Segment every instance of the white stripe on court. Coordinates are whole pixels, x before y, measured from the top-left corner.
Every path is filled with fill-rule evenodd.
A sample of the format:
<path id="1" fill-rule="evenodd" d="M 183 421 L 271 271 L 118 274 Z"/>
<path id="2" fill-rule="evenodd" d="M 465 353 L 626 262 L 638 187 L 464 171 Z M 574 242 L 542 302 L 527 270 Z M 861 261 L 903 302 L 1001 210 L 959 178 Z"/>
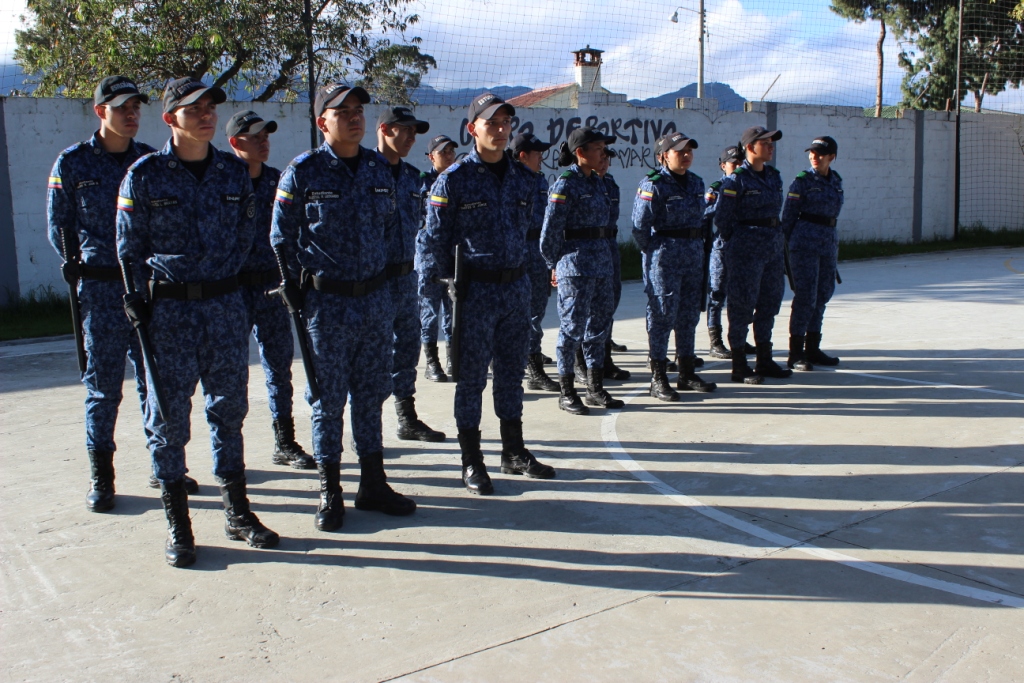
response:
<path id="1" fill-rule="evenodd" d="M 966 390 L 1007 396 L 1024 399 L 1024 394 L 1017 393 L 978 387 L 933 382 L 875 374 L 859 372 L 842 369 L 825 369 L 834 372 L 884 380 L 941 388 Z"/>
<path id="2" fill-rule="evenodd" d="M 1024 609 L 1024 598 L 1008 595 L 933 578 L 920 576 L 906 571 L 859 559 L 849 555 L 802 542 L 768 530 L 707 505 L 697 499 L 682 493 L 646 470 L 623 449 L 618 439 L 616 428 L 617 418 L 620 413 L 609 411 L 602 420 L 601 430 L 606 449 L 615 460 L 638 480 L 648 485 L 675 503 L 713 520 L 782 548 L 791 548 L 820 559 L 835 562 L 849 567 L 895 580 L 993 604 Z M 647 389 L 636 389 L 623 399 L 629 403 Z"/>

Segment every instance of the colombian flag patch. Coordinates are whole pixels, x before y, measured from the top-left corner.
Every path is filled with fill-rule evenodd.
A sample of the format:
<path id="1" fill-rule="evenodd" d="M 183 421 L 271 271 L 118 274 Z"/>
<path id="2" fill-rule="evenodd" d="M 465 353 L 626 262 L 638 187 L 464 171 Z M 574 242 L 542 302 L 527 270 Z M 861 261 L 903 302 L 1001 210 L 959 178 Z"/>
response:
<path id="1" fill-rule="evenodd" d="M 132 212 L 134 208 L 134 203 L 132 199 L 121 196 L 119 196 L 117 203 L 117 209 L 123 211 Z"/>
<path id="2" fill-rule="evenodd" d="M 289 205 L 293 203 L 293 195 L 287 192 L 282 189 L 278 188 L 275 195 L 275 201 L 279 202 L 283 204 Z"/>
<path id="3" fill-rule="evenodd" d="M 446 197 L 435 195 L 430 195 L 429 200 L 429 205 L 443 208 L 448 206 L 448 198 Z"/>
<path id="4" fill-rule="evenodd" d="M 566 195 L 562 194 L 552 193 L 549 197 L 549 201 L 552 203 L 564 204 L 566 200 Z"/>
<path id="5" fill-rule="evenodd" d="M 58 176 L 49 176 L 48 183 L 48 189 L 62 189 L 62 179 Z"/>
<path id="6" fill-rule="evenodd" d="M 653 197 L 653 192 L 644 190 L 638 190 L 638 196 L 643 200 L 648 201 L 652 201 Z"/>
<path id="7" fill-rule="evenodd" d="M 722 192 L 725 195 L 733 197 L 737 196 L 737 194 L 736 190 L 732 189 L 723 189 Z"/>

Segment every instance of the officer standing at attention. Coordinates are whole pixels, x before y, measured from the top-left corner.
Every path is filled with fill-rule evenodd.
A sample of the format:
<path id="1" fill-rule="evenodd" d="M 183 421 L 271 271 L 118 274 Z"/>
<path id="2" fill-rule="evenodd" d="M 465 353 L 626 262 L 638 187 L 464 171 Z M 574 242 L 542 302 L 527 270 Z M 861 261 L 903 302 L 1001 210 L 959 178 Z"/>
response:
<path id="1" fill-rule="evenodd" d="M 560 150 L 559 165 L 570 166 L 551 186 L 541 238 L 541 251 L 549 268 L 556 269 L 560 327 L 556 355 L 561 393 L 558 406 L 571 414 L 585 415 L 590 411 L 581 401 L 574 387 L 574 364 L 577 347 L 582 346 L 587 369 L 586 404 L 613 409 L 621 408 L 625 402 L 614 398 L 602 387 L 605 350 L 613 308 L 613 262 L 608 244 L 611 201 L 604 182 L 596 171 L 607 162 L 605 147 L 615 140 L 590 126 L 573 130 Z"/>
<path id="2" fill-rule="evenodd" d="M 790 318 L 790 349 L 788 367 L 806 372 L 813 369 L 813 365 L 838 366 L 839 360 L 820 351 L 822 325 L 825 308 L 835 291 L 838 250 L 836 220 L 844 201 L 841 176 L 830 167 L 837 155 L 837 142 L 827 135 L 815 138 L 807 151 L 811 168 L 799 173 L 791 185 L 783 208 L 782 225 L 790 250 L 790 267 L 795 287 Z"/>
<path id="3" fill-rule="evenodd" d="M 760 385 L 764 377 L 787 378 L 793 371 L 779 367 L 772 358 L 772 330 L 784 293 L 784 241 L 779 218 L 782 202 L 782 182 L 778 170 L 766 164 L 774 155 L 774 144 L 783 134 L 757 126 L 746 129 L 741 137 L 740 146 L 745 151 L 745 161 L 723 180 L 714 221 L 725 244 L 725 261 L 728 278 L 727 292 L 729 329 L 728 337 L 732 355 L 732 381 Z M 751 322 L 753 326 L 757 361 L 752 371 L 747 363 L 744 345 Z"/>
<path id="4" fill-rule="evenodd" d="M 272 459 L 275 464 L 288 465 L 296 469 L 315 469 L 315 461 L 296 443 L 292 411 L 293 395 L 291 366 L 294 358 L 294 343 L 290 318 L 282 300 L 268 295 L 272 285 L 280 283 L 280 272 L 269 240 L 275 194 L 281 171 L 266 164 L 270 151 L 269 135 L 277 131 L 277 122 L 265 120 L 254 111 L 246 110 L 233 114 L 226 127 L 228 141 L 235 155 L 247 163 L 256 203 L 256 233 L 253 245 L 238 277 L 247 312 L 248 328 L 257 341 L 266 384 L 275 437 L 275 449 Z"/>
<path id="5" fill-rule="evenodd" d="M 450 372 L 450 344 L 452 320 L 451 315 L 451 301 L 447 293 L 447 288 L 443 283 L 429 282 L 422 275 L 425 269 L 420 262 L 423 252 L 421 245 L 422 229 L 417 235 L 415 270 L 419 273 L 418 291 L 420 299 L 420 312 L 421 340 L 425 357 L 425 378 L 435 382 L 448 382 L 448 376 L 440 363 L 438 352 L 438 323 L 440 318 L 441 333 L 446 343 L 447 368 Z M 423 210 L 425 227 L 425 215 L 430 189 L 440 174 L 455 162 L 455 150 L 458 146 L 449 136 L 441 134 L 434 137 L 429 141 L 427 155 L 432 167 L 429 171 L 421 173 L 421 193 L 424 199 Z"/>
<path id="6" fill-rule="evenodd" d="M 394 334 L 392 372 L 394 401 L 398 419 L 397 437 L 401 440 L 417 440 L 429 442 L 443 442 L 446 434 L 430 428 L 418 418 L 415 408 L 415 384 L 420 345 L 421 329 L 417 274 L 414 270 L 417 234 L 423 221 L 422 179 L 420 171 L 403 160 L 409 153 L 418 135 L 429 131 L 429 123 L 417 120 L 412 111 L 404 107 L 390 107 L 383 110 L 377 121 L 377 149 L 390 171 L 396 187 L 397 224 L 388 244 L 387 278 L 394 307 Z"/>
<path id="7" fill-rule="evenodd" d="M 731 358 L 731 354 L 724 344 L 723 338 L 722 311 L 726 303 L 727 273 L 725 268 L 724 253 L 725 242 L 716 230 L 710 258 L 709 271 L 709 299 L 707 307 L 707 320 L 710 342 L 709 356 L 725 360 Z M 724 175 L 709 186 L 705 196 L 707 207 L 704 219 L 712 225 L 722 183 L 727 176 L 731 175 L 744 159 L 743 152 L 739 146 L 733 145 L 724 149 L 720 155 L 720 166 Z M 744 341 L 745 354 L 751 355 L 755 353 L 754 347 Z"/>
<path id="8" fill-rule="evenodd" d="M 249 509 L 243 454 L 242 424 L 247 412 L 248 353 L 246 308 L 236 277 L 254 241 L 256 209 L 247 164 L 214 148 L 210 143 L 216 132 L 217 104 L 226 100 L 224 91 L 187 77 L 168 82 L 163 98 L 163 120 L 171 129 L 171 138 L 162 150 L 139 159 L 129 170 L 118 193 L 117 246 L 119 259 L 133 268 L 138 290 L 148 289 L 149 301 L 140 294 L 124 297 L 129 318 L 147 326 L 169 413 L 161 416 L 153 391 L 148 392 L 146 418 L 150 433 L 148 441 L 169 526 L 165 558 L 174 567 L 190 566 L 197 559 L 185 487 L 185 447 L 190 439 L 191 398 L 201 380 L 210 427 L 213 472 L 220 485 L 226 516 L 225 531 L 229 539 L 246 541 L 255 548 L 276 547 L 279 535 L 265 527 Z"/>
<path id="9" fill-rule="evenodd" d="M 689 171 L 698 142 L 681 133 L 676 132 L 662 137 L 656 145 L 665 163 L 659 170 L 650 172 L 640 183 L 633 207 L 633 237 L 647 257 L 647 325 L 652 376 L 650 395 L 663 401 L 679 401 L 679 394 L 669 385 L 666 373 L 668 361 L 667 351 L 670 333 L 675 330 L 676 356 L 680 364 L 677 389 L 704 392 L 714 391 L 716 385 L 702 380 L 694 371 L 694 335 L 699 319 L 703 291 L 705 230 L 703 218 L 706 206 L 703 179 Z"/>
<path id="10" fill-rule="evenodd" d="M 153 148 L 135 141 L 142 106 L 149 98 L 140 92 L 134 82 L 123 76 L 110 76 L 101 80 L 94 93 L 94 112 L 100 120 L 99 128 L 89 140 L 74 144 L 59 155 L 50 174 L 48 185 L 48 235 L 50 243 L 65 260 L 61 273 L 69 284 L 77 287 L 87 365 L 81 379 L 87 390 L 85 423 L 87 449 L 91 473 L 91 486 L 86 498 L 87 508 L 94 512 L 107 512 L 115 506 L 114 438 L 115 424 L 122 395 L 126 353 L 132 362 L 143 414 L 146 400 L 146 377 L 137 339 L 123 308 L 123 289 L 116 251 L 116 221 L 117 191 L 128 167 Z"/>
<path id="11" fill-rule="evenodd" d="M 605 345 L 605 353 L 603 373 L 605 379 L 624 381 L 630 378 L 631 373 L 616 366 L 612 358 L 612 351 L 616 349 L 612 337 L 614 314 L 620 302 L 622 289 L 621 276 L 621 255 L 618 242 L 618 222 L 621 192 L 614 178 L 609 172 L 611 161 L 617 155 L 613 149 L 606 148 L 604 161 L 596 171 L 605 183 L 610 203 L 607 243 L 611 253 L 613 268 L 611 279 L 612 291 L 612 319 L 609 323 L 608 335 Z M 621 351 L 627 350 L 624 346 L 618 346 Z"/>
<path id="12" fill-rule="evenodd" d="M 416 502 L 391 490 L 383 468 L 382 404 L 391 393 L 394 305 L 386 284 L 387 249 L 394 232 L 399 229 L 394 180 L 380 154 L 360 146 L 366 128 L 363 106 L 371 100 L 364 89 L 336 83 L 320 87 L 313 102 L 317 125 L 325 140 L 321 146 L 297 156 L 282 173 L 276 195 L 271 242 L 286 270 L 283 292 L 292 309 L 301 310 L 309 337 L 320 397 L 312 403 L 313 452 L 320 478 L 320 502 L 314 525 L 324 532 L 341 528 L 345 512 L 340 481 L 344 407 L 351 396 L 352 439 L 360 464 L 361 478 L 355 501 L 356 509 L 381 511 L 391 515 L 407 515 L 415 512 Z"/>
<path id="13" fill-rule="evenodd" d="M 475 97 L 469 108 L 467 129 L 475 142 L 473 151 L 442 173 L 431 189 L 423 242 L 426 270 L 422 275 L 437 280 L 455 275 L 455 248 L 459 248 L 467 281 L 457 286 L 461 310 L 460 328 L 453 331 L 460 339 L 459 370 L 454 409 L 462 455 L 462 479 L 468 491 L 477 494 L 493 494 L 493 485 L 485 469 L 480 444 L 481 405 L 489 364 L 493 367 L 493 404 L 501 425 L 501 472 L 545 479 L 555 477 L 555 468 L 540 463 L 524 446 L 522 431 L 523 378 L 529 339 L 530 284 L 526 276 L 526 236 L 533 219 L 533 202 L 538 198 L 535 176 L 505 155 L 514 108 L 490 92 Z"/>
<path id="14" fill-rule="evenodd" d="M 526 263 L 531 290 L 529 350 L 526 372 L 527 389 L 559 392 L 559 385 L 548 376 L 544 368 L 545 360 L 542 352 L 543 320 L 551 291 L 551 271 L 547 266 L 540 252 L 540 239 L 548 193 L 548 182 L 542 170 L 543 155 L 552 145 L 542 142 L 531 133 L 521 133 L 513 138 L 510 145 L 511 156 L 523 166 L 535 179 L 536 190 L 531 224 L 526 236 L 528 253 Z"/>

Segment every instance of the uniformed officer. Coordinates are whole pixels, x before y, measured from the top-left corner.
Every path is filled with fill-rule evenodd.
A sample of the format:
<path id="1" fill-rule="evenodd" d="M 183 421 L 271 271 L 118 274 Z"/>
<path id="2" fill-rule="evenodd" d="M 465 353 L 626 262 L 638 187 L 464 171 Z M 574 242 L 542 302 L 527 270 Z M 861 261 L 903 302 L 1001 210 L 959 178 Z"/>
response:
<path id="1" fill-rule="evenodd" d="M 731 358 L 731 352 L 724 346 L 722 319 L 722 311 L 726 302 L 727 272 L 725 267 L 724 252 L 725 243 L 720 234 L 716 232 L 710 257 L 709 272 L 709 298 L 707 308 L 707 320 L 710 342 L 709 355 L 715 358 L 726 359 Z M 727 176 L 731 175 L 744 159 L 744 155 L 739 145 L 731 145 L 721 152 L 719 161 L 723 174 L 721 178 L 710 185 L 705 196 L 707 204 L 705 220 L 712 225 L 722 183 Z M 745 352 L 750 355 L 755 353 L 755 348 L 745 341 Z"/>
<path id="2" fill-rule="evenodd" d="M 280 272 L 269 240 L 275 194 L 280 171 L 266 163 L 270 153 L 270 134 L 276 132 L 278 127 L 276 121 L 267 121 L 250 109 L 233 114 L 226 127 L 228 141 L 235 155 L 247 163 L 254 190 L 257 216 L 255 241 L 238 277 L 247 313 L 248 328 L 257 341 L 266 384 L 275 437 L 275 450 L 272 457 L 274 463 L 300 469 L 315 469 L 315 462 L 295 440 L 291 365 L 295 356 L 291 320 L 281 299 L 270 295 L 271 286 L 280 283 Z"/>
<path id="3" fill-rule="evenodd" d="M 835 290 L 838 250 L 838 236 L 835 225 L 844 200 L 841 176 L 831 167 L 837 155 L 837 143 L 832 137 L 822 136 L 815 139 L 807 150 L 811 168 L 799 173 L 791 185 L 783 208 L 782 225 L 790 250 L 790 268 L 795 287 L 790 318 L 790 348 L 788 367 L 800 370 L 813 370 L 813 364 L 836 366 L 840 359 L 829 356 L 820 350 L 822 324 L 825 308 Z"/>
<path id="4" fill-rule="evenodd" d="M 387 272 L 389 289 L 394 307 L 394 334 L 392 372 L 393 390 L 398 421 L 397 437 L 402 440 L 417 440 L 431 442 L 444 442 L 445 434 L 430 428 L 419 419 L 415 407 L 416 368 L 419 358 L 421 329 L 418 290 L 418 276 L 414 269 L 417 234 L 423 221 L 422 179 L 420 171 L 403 160 L 409 154 L 418 134 L 427 133 L 430 123 L 418 120 L 407 107 L 389 107 L 382 110 L 377 123 L 377 149 L 391 173 L 396 187 L 397 224 L 388 244 Z"/>
<path id="5" fill-rule="evenodd" d="M 219 483 L 226 514 L 226 536 L 260 548 L 275 547 L 280 539 L 250 511 L 246 488 L 242 427 L 247 411 L 248 354 L 246 309 L 236 277 L 254 241 L 256 209 L 247 164 L 209 144 L 216 131 L 216 106 L 227 99 L 223 91 L 189 77 L 169 81 L 163 99 L 163 120 L 171 129 L 171 138 L 162 150 L 139 159 L 129 170 L 121 186 L 118 199 L 117 240 L 118 256 L 133 268 L 138 287 L 148 289 L 149 300 L 140 294 L 124 297 L 129 318 L 147 326 L 169 413 L 161 416 L 152 390 L 147 397 L 146 419 L 150 432 L 148 441 L 169 526 L 165 555 L 168 563 L 179 568 L 195 563 L 196 555 L 185 489 L 185 447 L 190 439 L 191 398 L 198 382 L 202 382 L 211 434 L 213 472 Z"/>
<path id="6" fill-rule="evenodd" d="M 86 359 L 82 380 L 87 389 L 85 422 L 87 451 L 91 469 L 91 486 L 86 498 L 87 509 L 102 513 L 115 507 L 115 474 L 113 465 L 115 424 L 122 395 L 126 353 L 133 364 L 140 401 L 144 412 L 146 399 L 146 379 L 136 335 L 123 309 L 123 289 L 116 251 L 116 210 L 118 189 L 127 168 L 154 148 L 135 141 L 142 105 L 149 100 L 129 78 L 119 75 L 102 78 L 94 93 L 94 112 L 100 120 L 99 128 L 88 141 L 77 143 L 62 152 L 55 162 L 48 181 L 48 238 L 65 262 L 61 272 L 70 285 L 77 287 Z M 192 479 L 193 493 L 199 489 Z"/>
<path id="7" fill-rule="evenodd" d="M 544 368 L 545 361 L 542 350 L 543 320 L 550 295 L 552 271 L 546 265 L 540 251 L 540 239 L 548 193 L 548 182 L 542 170 L 543 159 L 551 144 L 542 142 L 531 133 L 522 133 L 515 136 L 510 143 L 510 154 L 534 177 L 536 188 L 533 216 L 527 235 L 527 270 L 531 289 L 530 308 L 530 329 L 527 366 L 526 371 L 527 389 L 559 392 L 559 385 L 548 376 Z"/>
<path id="8" fill-rule="evenodd" d="M 502 444 L 501 472 L 537 478 L 554 478 L 555 468 L 540 463 L 525 447 L 522 434 L 523 379 L 529 338 L 530 284 L 526 276 L 526 236 L 533 219 L 533 204 L 537 197 L 536 177 L 520 164 L 513 163 L 505 153 L 515 109 L 490 92 L 475 97 L 469 108 L 467 129 L 475 142 L 472 152 L 441 174 L 431 189 L 423 243 L 426 278 L 451 278 L 455 272 L 454 251 L 459 246 L 467 281 L 459 284 L 461 328 L 453 331 L 460 339 L 459 374 L 455 395 L 455 413 L 462 456 L 462 479 L 470 493 L 491 494 L 494 487 L 484 467 L 479 428 L 483 390 L 486 385 L 488 365 L 492 363 L 494 412 L 499 419 Z"/>
<path id="9" fill-rule="evenodd" d="M 615 139 L 589 126 L 573 130 L 560 151 L 559 164 L 570 167 L 551 185 L 541 238 L 541 251 L 549 268 L 556 269 L 560 327 L 556 354 L 561 392 L 559 407 L 572 414 L 588 414 L 589 410 L 580 399 L 575 389 L 574 361 L 577 347 L 582 346 L 587 368 L 587 405 L 609 408 L 621 408 L 625 402 L 613 398 L 603 387 L 605 349 L 613 307 L 613 260 L 608 246 L 611 203 L 606 187 L 596 170 L 606 161 L 605 147 Z"/>
<path id="10" fill-rule="evenodd" d="M 444 283 L 429 282 L 423 276 L 424 269 L 418 260 L 424 252 L 420 247 L 422 231 L 417 234 L 416 269 L 419 274 L 419 283 L 421 339 L 425 357 L 425 378 L 435 382 L 448 382 L 448 375 L 440 363 L 438 351 L 438 322 L 446 345 L 447 369 L 450 373 L 450 344 L 452 320 L 451 313 L 451 302 Z M 421 192 L 424 198 L 424 227 L 427 201 L 431 187 L 441 173 L 455 162 L 457 145 L 449 136 L 441 134 L 433 137 L 428 144 L 427 156 L 431 164 L 431 169 L 421 174 Z"/>
<path id="11" fill-rule="evenodd" d="M 772 358 L 771 332 L 784 294 L 784 245 L 779 216 L 782 205 L 782 185 L 780 173 L 768 163 L 774 155 L 774 144 L 783 134 L 757 125 L 744 131 L 739 145 L 745 152 L 744 162 L 723 180 L 714 221 L 725 244 L 725 260 L 728 277 L 727 291 L 729 328 L 728 337 L 732 355 L 732 381 L 760 385 L 764 377 L 785 378 L 792 374 L 791 370 L 781 368 Z M 744 343 L 752 321 L 757 360 L 753 371 L 747 363 Z"/>
<path id="12" fill-rule="evenodd" d="M 382 404 L 391 393 L 394 307 L 387 285 L 386 267 L 389 243 L 395 231 L 399 229 L 394 180 L 381 154 L 360 146 L 366 128 L 363 106 L 371 99 L 363 88 L 331 83 L 318 89 L 314 104 L 317 125 L 325 140 L 321 146 L 297 156 L 282 173 L 276 196 L 271 242 L 287 270 L 283 292 L 292 309 L 301 310 L 309 337 L 320 397 L 312 402 L 313 455 L 319 472 L 321 491 L 315 527 L 326 532 L 341 528 L 345 512 L 340 482 L 344 405 L 351 397 L 352 439 L 360 464 L 361 478 L 355 501 L 357 510 L 378 510 L 391 515 L 408 515 L 416 510 L 414 501 L 391 490 L 383 467 Z"/>
<path id="13" fill-rule="evenodd" d="M 665 165 L 646 176 L 639 185 L 633 208 L 633 237 L 647 257 L 646 292 L 648 296 L 647 321 L 652 376 L 650 395 L 663 401 L 679 401 L 679 395 L 668 383 L 667 374 L 669 334 L 675 330 L 676 356 L 680 364 L 677 389 L 704 392 L 714 391 L 716 385 L 702 380 L 694 371 L 694 334 L 700 315 L 703 280 L 704 245 L 709 239 L 703 219 L 706 206 L 703 179 L 689 171 L 698 142 L 681 133 L 675 132 L 664 136 L 656 143 Z"/>
<path id="14" fill-rule="evenodd" d="M 614 323 L 614 314 L 620 302 L 622 289 L 621 276 L 621 255 L 618 242 L 618 222 L 621 193 L 613 175 L 609 172 L 612 158 L 616 157 L 616 151 L 606 147 L 605 159 L 597 170 L 598 175 L 604 180 L 610 201 L 607 244 L 612 256 L 613 271 L 610 280 L 612 287 L 612 319 L 609 324 L 608 337 L 605 343 L 605 353 L 603 373 L 605 379 L 624 381 L 630 378 L 631 373 L 615 365 L 612 356 L 612 350 L 626 351 L 624 346 L 613 344 L 612 331 Z"/>

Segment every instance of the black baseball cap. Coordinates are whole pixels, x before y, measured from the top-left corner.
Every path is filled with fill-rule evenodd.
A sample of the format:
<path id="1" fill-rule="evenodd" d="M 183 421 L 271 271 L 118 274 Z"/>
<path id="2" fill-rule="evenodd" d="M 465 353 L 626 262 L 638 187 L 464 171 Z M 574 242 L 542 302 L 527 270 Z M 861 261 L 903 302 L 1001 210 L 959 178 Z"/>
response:
<path id="1" fill-rule="evenodd" d="M 744 150 L 748 145 L 760 140 L 769 140 L 776 141 L 782 138 L 782 131 L 770 131 L 762 126 L 757 126 L 746 129 L 741 136 L 740 145 Z"/>
<path id="2" fill-rule="evenodd" d="M 263 130 L 267 130 L 268 133 L 275 133 L 279 127 L 275 121 L 266 121 L 255 112 L 251 110 L 246 110 L 235 113 L 229 120 L 226 126 L 226 133 L 228 137 L 233 137 L 245 134 L 256 134 Z"/>
<path id="3" fill-rule="evenodd" d="M 729 162 L 739 163 L 743 161 L 745 157 L 741 148 L 735 145 L 724 148 L 720 155 L 719 160 L 721 164 Z"/>
<path id="4" fill-rule="evenodd" d="M 442 134 L 434 137 L 429 141 L 427 155 L 433 153 L 449 144 L 453 145 L 453 148 L 457 148 L 458 144 L 448 136 Z"/>
<path id="5" fill-rule="evenodd" d="M 568 146 L 568 151 L 571 153 L 591 142 L 603 141 L 607 144 L 612 144 L 616 140 L 615 136 L 606 135 L 599 130 L 591 127 L 582 127 L 574 130 L 569 134 L 567 142 Z"/>
<path id="6" fill-rule="evenodd" d="M 515 108 L 494 94 L 489 92 L 485 92 L 474 99 L 469 107 L 468 114 L 468 121 L 471 123 L 478 119 L 489 119 L 493 117 L 501 107 L 507 108 L 510 116 L 515 116 Z"/>
<path id="7" fill-rule="evenodd" d="M 543 142 L 531 133 L 519 133 L 510 142 L 510 149 L 514 158 L 518 158 L 519 152 L 531 152 L 535 151 L 544 152 L 551 148 L 553 144 Z"/>
<path id="8" fill-rule="evenodd" d="M 168 82 L 163 95 L 163 109 L 165 113 L 170 112 L 178 108 L 192 104 L 209 92 L 213 100 L 216 105 L 225 102 L 227 98 L 226 94 L 220 87 L 208 86 L 195 78 L 185 77 Z"/>
<path id="9" fill-rule="evenodd" d="M 370 103 L 370 97 L 366 90 L 358 86 L 353 87 L 343 84 L 335 83 L 323 86 L 318 89 L 314 103 L 314 112 L 317 117 L 322 116 L 325 110 L 340 107 L 350 94 L 357 97 L 362 105 Z"/>
<path id="10" fill-rule="evenodd" d="M 606 147 L 605 151 L 606 155 L 610 158 L 614 158 L 617 157 L 617 153 L 614 149 L 607 147 Z"/>
<path id="11" fill-rule="evenodd" d="M 814 151 L 824 155 L 837 154 L 838 148 L 837 142 L 831 136 L 819 136 L 813 140 L 809 148 L 805 150 L 805 152 Z"/>
<path id="12" fill-rule="evenodd" d="M 138 97 L 142 103 L 148 104 L 149 100 L 148 96 L 140 92 L 135 82 L 124 76 L 117 75 L 106 77 L 100 81 L 95 90 L 94 105 L 107 105 L 117 108 L 133 97 Z"/>
<path id="13" fill-rule="evenodd" d="M 662 154 L 670 150 L 684 150 L 688 145 L 695 149 L 699 147 L 697 141 L 680 132 L 675 133 L 667 134 L 661 137 L 656 143 L 655 150 L 656 154 Z"/>
<path id="14" fill-rule="evenodd" d="M 390 107 L 383 110 L 379 116 L 377 125 L 401 125 L 414 127 L 417 134 L 425 134 L 429 129 L 430 124 L 425 121 L 418 120 L 410 108 L 402 107 Z"/>

